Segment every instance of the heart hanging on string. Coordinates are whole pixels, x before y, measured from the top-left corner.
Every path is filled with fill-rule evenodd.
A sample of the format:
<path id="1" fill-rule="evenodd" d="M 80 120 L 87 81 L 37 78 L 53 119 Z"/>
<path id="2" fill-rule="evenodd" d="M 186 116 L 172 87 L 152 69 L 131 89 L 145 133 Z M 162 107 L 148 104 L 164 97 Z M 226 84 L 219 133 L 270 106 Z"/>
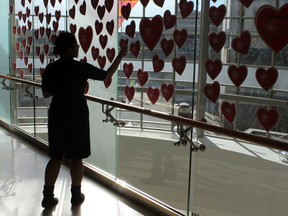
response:
<path id="1" fill-rule="evenodd" d="M 161 41 L 161 47 L 166 57 L 168 57 L 173 50 L 174 48 L 174 41 L 172 39 L 168 40 L 165 38 L 164 37 Z"/>
<path id="2" fill-rule="evenodd" d="M 188 35 L 188 33 L 186 29 L 182 29 L 181 31 L 176 29 L 173 33 L 173 37 L 176 44 L 180 49 L 185 43 Z"/>
<path id="3" fill-rule="evenodd" d="M 140 50 L 140 43 L 138 40 L 134 43 L 131 43 L 130 47 L 130 51 L 132 54 L 133 55 L 137 58 L 139 54 Z"/>
<path id="4" fill-rule="evenodd" d="M 161 91 L 164 98 L 167 102 L 171 99 L 174 93 L 174 85 L 172 84 L 166 85 L 164 82 L 161 86 Z"/>
<path id="5" fill-rule="evenodd" d="M 132 63 L 127 64 L 129 63 L 124 63 L 123 65 L 123 69 L 124 73 L 128 79 L 131 77 L 134 67 Z"/>
<path id="6" fill-rule="evenodd" d="M 219 32 L 218 34 L 213 32 L 209 34 L 209 43 L 212 48 L 218 53 L 220 52 L 224 45 L 226 41 L 226 33 L 223 31 Z"/>
<path id="7" fill-rule="evenodd" d="M 171 12 L 168 10 L 167 9 L 164 13 L 163 19 L 164 21 L 164 26 L 166 30 L 170 29 L 174 27 L 176 23 L 176 15 L 171 15 Z"/>
<path id="8" fill-rule="evenodd" d="M 179 6 L 180 12 L 182 16 L 183 20 L 184 19 L 189 16 L 192 12 L 194 7 L 194 5 L 193 1 L 186 2 L 188 1 L 186 0 L 180 0 Z"/>
<path id="9" fill-rule="evenodd" d="M 262 108 L 260 108 L 257 112 L 257 117 L 262 126 L 266 131 L 270 131 L 276 124 L 278 121 L 278 113 L 277 111 L 272 109 L 268 111 L 266 109 Z"/>
<path id="10" fill-rule="evenodd" d="M 273 86 L 276 82 L 278 78 L 278 71 L 275 67 L 271 67 L 267 69 L 267 70 L 263 68 L 258 68 L 256 71 L 256 79 L 257 81 L 264 90 L 267 91 L 271 88 L 273 87 Z"/>
<path id="11" fill-rule="evenodd" d="M 239 87 L 245 80 L 247 76 L 248 72 L 248 70 L 246 66 L 244 65 L 242 65 L 238 67 L 234 65 L 230 65 L 228 68 L 228 75 L 230 79 L 234 84 L 237 87 Z"/>
<path id="12" fill-rule="evenodd" d="M 219 7 L 215 7 L 215 6 L 210 7 L 209 12 L 209 17 L 211 21 L 214 25 L 218 27 L 222 22 L 225 16 L 226 12 L 226 6 L 224 5 L 220 5 Z"/>
<path id="13" fill-rule="evenodd" d="M 89 50 L 93 37 L 93 30 L 91 26 L 88 26 L 86 29 L 82 27 L 80 27 L 78 34 L 79 41 L 82 48 L 85 54 Z"/>
<path id="14" fill-rule="evenodd" d="M 160 95 L 160 92 L 158 88 L 154 88 L 150 87 L 147 89 L 147 95 L 152 104 L 154 105 L 157 101 Z"/>
<path id="15" fill-rule="evenodd" d="M 121 12 L 123 17 L 127 20 L 128 20 L 130 15 L 131 9 L 131 5 L 129 2 L 127 5 L 123 5 L 121 8 Z"/>
<path id="16" fill-rule="evenodd" d="M 163 69 L 165 64 L 164 61 L 165 60 L 160 59 L 158 55 L 156 54 L 153 56 L 152 63 L 154 71 L 155 72 L 159 72 Z"/>
<path id="17" fill-rule="evenodd" d="M 220 92 L 220 85 L 218 81 L 215 81 L 211 84 L 206 84 L 204 88 L 204 92 L 206 96 L 211 102 L 216 103 L 217 100 L 219 96 Z"/>
<path id="18" fill-rule="evenodd" d="M 246 30 L 241 33 L 240 37 L 237 37 L 232 40 L 232 48 L 237 52 L 243 54 L 247 54 L 249 50 L 251 42 L 251 37 L 250 32 Z"/>
<path id="19" fill-rule="evenodd" d="M 106 53 L 108 59 L 110 63 L 114 60 L 115 54 L 116 52 L 114 48 L 107 48 Z"/>
<path id="20" fill-rule="evenodd" d="M 226 120 L 230 123 L 232 123 L 234 121 L 236 113 L 236 108 L 234 103 L 232 104 L 226 101 L 224 101 L 221 105 L 221 110 Z"/>
<path id="21" fill-rule="evenodd" d="M 126 86 L 124 92 L 125 90 L 125 94 L 129 102 L 131 102 L 134 96 L 135 92 L 135 90 L 133 86 L 129 87 L 130 86 Z"/>
<path id="22" fill-rule="evenodd" d="M 145 85 L 148 80 L 148 72 L 144 71 L 141 69 L 140 69 L 137 71 L 137 75 L 140 86 L 144 87 L 143 86 Z"/>
<path id="23" fill-rule="evenodd" d="M 210 59 L 208 59 L 205 64 L 205 67 L 208 74 L 211 79 L 214 80 L 220 73 L 222 69 L 222 61 L 218 59 L 214 61 Z"/>
<path id="24" fill-rule="evenodd" d="M 180 58 L 173 58 L 172 63 L 172 65 L 175 71 L 180 75 L 182 75 L 183 72 L 186 66 L 186 57 L 182 55 Z"/>

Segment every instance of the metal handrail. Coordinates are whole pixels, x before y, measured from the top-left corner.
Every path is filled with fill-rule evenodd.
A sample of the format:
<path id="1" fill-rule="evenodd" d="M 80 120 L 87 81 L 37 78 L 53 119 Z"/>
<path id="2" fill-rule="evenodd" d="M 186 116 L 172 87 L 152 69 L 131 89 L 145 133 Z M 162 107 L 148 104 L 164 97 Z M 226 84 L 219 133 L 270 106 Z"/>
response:
<path id="1" fill-rule="evenodd" d="M 254 143 L 265 147 L 272 148 L 285 151 L 288 151 L 288 143 L 281 141 L 265 137 L 258 136 L 238 131 L 213 125 L 199 121 L 194 120 L 187 118 L 166 113 L 135 106 L 126 104 L 116 101 L 109 100 L 89 95 L 85 95 L 87 99 L 98 103 L 124 109 L 142 114 L 151 116 L 169 121 L 178 123 L 184 125 L 202 129 L 204 130 L 213 132 L 213 133 L 225 135 L 233 138 Z M 10 76 L 0 75 L 0 78 L 6 79 L 23 83 L 39 87 L 41 87 L 41 84 L 36 82 L 31 81 Z"/>

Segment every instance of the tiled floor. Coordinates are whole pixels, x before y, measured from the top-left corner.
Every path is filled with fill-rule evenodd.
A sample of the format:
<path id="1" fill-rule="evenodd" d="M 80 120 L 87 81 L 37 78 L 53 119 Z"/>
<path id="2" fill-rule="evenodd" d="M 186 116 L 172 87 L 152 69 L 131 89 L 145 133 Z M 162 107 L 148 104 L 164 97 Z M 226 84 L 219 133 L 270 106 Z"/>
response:
<path id="1" fill-rule="evenodd" d="M 25 142 L 4 129 L 0 128 L 0 216 L 36 216 L 40 215 L 45 216 L 90 216 L 94 215 L 105 216 L 126 216 L 153 215 L 153 214 L 130 201 L 119 196 L 108 189 L 94 182 L 88 178 L 84 178 L 82 185 L 82 190 L 86 197 L 85 202 L 78 208 L 72 209 L 70 203 L 70 179 L 68 167 L 63 166 L 59 175 L 55 188 L 55 194 L 59 199 L 59 203 L 56 208 L 48 211 L 44 210 L 41 206 L 44 169 L 49 158 L 43 153 L 26 144 Z"/>

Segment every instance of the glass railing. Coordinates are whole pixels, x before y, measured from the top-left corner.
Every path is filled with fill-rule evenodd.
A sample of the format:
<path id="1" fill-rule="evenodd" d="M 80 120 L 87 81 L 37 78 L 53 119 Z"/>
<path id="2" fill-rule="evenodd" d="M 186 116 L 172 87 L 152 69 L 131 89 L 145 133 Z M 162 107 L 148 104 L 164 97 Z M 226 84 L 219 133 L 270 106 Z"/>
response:
<path id="1" fill-rule="evenodd" d="M 286 196 L 288 192 L 287 179 L 288 144 L 286 134 L 273 132 L 268 133 L 269 139 L 266 131 L 252 129 L 242 132 L 213 125 L 199 121 L 124 103 L 92 96 L 86 95 L 88 101 L 103 111 L 103 123 L 97 122 L 102 127 L 108 126 L 110 134 L 116 133 L 116 145 L 112 150 L 106 147 L 104 142 L 100 145 L 93 143 L 98 148 L 93 150 L 92 154 L 108 154 L 112 152 L 105 162 L 92 158 L 86 161 L 86 168 L 95 175 L 99 173 L 106 178 L 110 179 L 110 186 L 116 188 L 122 193 L 130 194 L 130 197 L 153 209 L 160 215 L 202 215 L 209 216 L 254 215 L 263 215 L 267 216 L 286 215 Z M 48 109 L 41 102 L 41 97 L 39 93 L 41 84 L 34 82 L 7 76 L 0 76 L 9 90 L 13 87 L 13 91 L 20 91 L 16 94 L 24 94 L 33 102 L 34 106 L 25 110 L 18 110 L 15 106 L 12 113 L 17 113 L 18 121 L 12 124 L 36 137 L 45 140 L 47 135 L 45 113 Z M 117 109 L 130 111 L 143 116 L 156 118 L 163 122 L 174 122 L 177 128 L 176 132 L 128 127 L 122 125 L 123 121 L 117 117 Z M 91 125 L 91 134 L 97 129 L 97 125 Z M 195 133 L 202 134 L 204 130 L 204 136 L 197 139 Z M 8 94 L 3 85 L 1 95 Z M 109 170 L 114 168 L 116 162 L 115 174 Z M 106 164 L 108 168 L 103 169 L 102 164 Z M 20 121 L 24 116 L 27 121 Z M 29 127 L 24 125 L 29 121 Z"/>

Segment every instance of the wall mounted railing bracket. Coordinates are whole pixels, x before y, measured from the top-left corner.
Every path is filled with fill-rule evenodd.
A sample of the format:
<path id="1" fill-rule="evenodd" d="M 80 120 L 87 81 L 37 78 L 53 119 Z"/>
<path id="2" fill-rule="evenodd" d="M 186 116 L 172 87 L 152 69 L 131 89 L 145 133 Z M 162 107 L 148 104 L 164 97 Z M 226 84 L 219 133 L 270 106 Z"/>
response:
<path id="1" fill-rule="evenodd" d="M 103 120 L 103 122 L 109 122 L 113 123 L 114 126 L 121 127 L 125 126 L 125 122 L 121 120 L 116 119 L 112 114 L 111 112 L 113 111 L 115 107 L 114 106 L 110 106 L 107 104 L 102 104 L 102 112 L 106 115 L 106 119 Z M 110 100 L 114 101 L 113 97 L 112 99 L 111 97 Z"/>

